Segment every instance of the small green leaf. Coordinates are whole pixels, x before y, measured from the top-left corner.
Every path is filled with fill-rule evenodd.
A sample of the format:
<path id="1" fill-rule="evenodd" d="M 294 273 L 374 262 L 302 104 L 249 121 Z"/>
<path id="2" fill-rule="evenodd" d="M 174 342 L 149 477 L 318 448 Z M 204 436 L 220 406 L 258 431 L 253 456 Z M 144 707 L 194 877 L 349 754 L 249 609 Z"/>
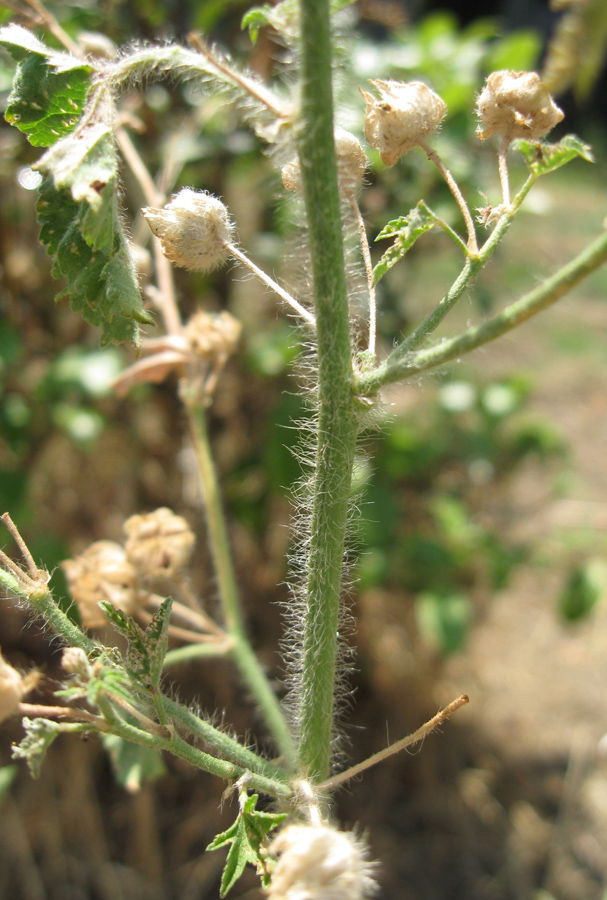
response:
<path id="1" fill-rule="evenodd" d="M 130 792 L 138 791 L 144 781 L 154 781 L 163 776 L 167 771 L 160 752 L 147 747 L 140 746 L 125 740 L 115 735 L 104 735 L 102 739 L 104 747 L 108 753 L 117 782 Z"/>
<path id="2" fill-rule="evenodd" d="M 248 11 L 243 17 L 241 21 L 241 30 L 249 29 L 249 38 L 254 45 L 258 38 L 259 32 L 261 28 L 271 25 L 271 17 L 272 7 L 267 4 L 263 7 L 255 7 Z"/>
<path id="3" fill-rule="evenodd" d="M 377 237 L 376 241 L 391 238 L 395 238 L 394 244 L 382 257 L 375 267 L 373 274 L 373 283 L 376 284 L 397 261 L 402 258 L 421 235 L 430 230 L 438 223 L 438 218 L 422 200 L 407 215 L 391 221 L 385 226 Z"/>
<path id="4" fill-rule="evenodd" d="M 582 158 L 589 162 L 595 162 L 590 146 L 584 143 L 574 135 L 566 135 L 558 143 L 538 142 L 533 142 L 520 139 L 512 143 L 513 147 L 521 152 L 525 158 L 532 173 L 538 176 L 552 172 L 576 158 Z"/>
<path id="5" fill-rule="evenodd" d="M 158 689 L 162 673 L 164 660 L 168 647 L 168 632 L 172 600 L 168 597 L 162 604 L 145 631 L 131 617 L 108 602 L 102 601 L 100 604 L 112 626 L 128 640 L 126 663 L 128 672 L 137 680 L 154 691 Z"/>
<path id="6" fill-rule="evenodd" d="M 260 874 L 264 886 L 268 885 L 269 879 L 261 847 L 268 833 L 282 823 L 286 819 L 286 814 L 275 814 L 255 810 L 259 795 L 255 794 L 248 797 L 245 791 L 241 791 L 240 800 L 241 809 L 235 823 L 227 830 L 217 836 L 207 848 L 208 852 L 231 844 L 222 876 L 220 898 L 224 898 L 242 874 L 247 862 L 255 866 Z"/>
<path id="7" fill-rule="evenodd" d="M 61 724 L 42 718 L 30 719 L 24 716 L 22 723 L 26 733 L 20 744 L 13 746 L 12 754 L 15 759 L 21 758 L 26 760 L 32 776 L 35 780 L 39 777 L 43 760 L 48 749 L 61 731 Z"/>
<path id="8" fill-rule="evenodd" d="M 472 616 L 472 608 L 469 598 L 462 594 L 454 591 L 429 591 L 419 595 L 415 602 L 415 615 L 421 633 L 444 654 L 450 654 L 458 652 L 462 649 L 466 641 Z"/>
<path id="9" fill-rule="evenodd" d="M 4 46 L 18 63 L 11 93 L 8 99 L 5 118 L 25 134 L 32 145 L 49 147 L 75 127 L 85 105 L 92 67 L 66 53 L 60 53 L 48 48 L 31 33 L 22 27 L 12 24 L 0 30 L 0 45 Z"/>
<path id="10" fill-rule="evenodd" d="M 597 603 L 607 592 L 607 563 L 602 559 L 590 559 L 573 569 L 568 578 L 559 600 L 559 610 L 562 616 L 571 623 L 586 617 Z"/>

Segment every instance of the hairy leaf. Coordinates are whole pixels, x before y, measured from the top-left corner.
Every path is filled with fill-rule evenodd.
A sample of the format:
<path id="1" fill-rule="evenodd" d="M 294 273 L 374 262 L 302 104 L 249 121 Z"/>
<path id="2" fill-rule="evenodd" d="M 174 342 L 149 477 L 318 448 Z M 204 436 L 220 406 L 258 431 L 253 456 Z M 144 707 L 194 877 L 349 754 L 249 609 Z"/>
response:
<path id="1" fill-rule="evenodd" d="M 18 64 L 5 115 L 6 120 L 20 129 L 34 146 L 49 147 L 74 128 L 85 105 L 92 67 L 67 53 L 60 53 L 47 47 L 25 28 L 12 24 L 0 30 L 0 45 L 5 47 Z"/>
<path id="2" fill-rule="evenodd" d="M 236 820 L 230 828 L 215 837 L 214 841 L 206 848 L 209 852 L 230 844 L 225 867 L 222 875 L 220 897 L 224 898 L 242 874 L 247 862 L 255 866 L 261 876 L 262 884 L 267 887 L 269 880 L 262 851 L 262 844 L 268 833 L 284 821 L 286 814 L 274 814 L 256 810 L 258 794 L 248 797 L 243 790 L 240 797 L 241 810 Z"/>
<path id="3" fill-rule="evenodd" d="M 32 776 L 35 779 L 39 777 L 43 760 L 48 749 L 61 731 L 61 724 L 42 718 L 31 719 L 24 717 L 22 721 L 26 734 L 19 745 L 14 745 L 12 752 L 13 758 L 21 758 L 26 760 Z"/>
<path id="4" fill-rule="evenodd" d="M 539 176 L 552 172 L 576 158 L 580 157 L 589 162 L 595 162 L 590 146 L 584 143 L 574 135 L 569 134 L 556 143 L 526 141 L 521 139 L 513 142 L 513 147 L 521 152 L 525 158 L 532 173 Z"/>
<path id="5" fill-rule="evenodd" d="M 426 205 L 424 201 L 420 201 L 406 216 L 390 221 L 381 231 L 375 240 L 380 240 L 395 237 L 394 243 L 375 266 L 373 276 L 373 281 L 375 285 L 397 261 L 402 258 L 405 254 L 421 235 L 430 230 L 437 224 L 438 218 Z"/>
<path id="6" fill-rule="evenodd" d="M 101 603 L 109 621 L 128 641 L 126 665 L 129 672 L 137 681 L 154 690 L 158 689 L 161 677 L 164 660 L 168 647 L 168 632 L 172 598 L 167 598 L 162 604 L 145 631 L 131 618 L 108 602 Z"/>

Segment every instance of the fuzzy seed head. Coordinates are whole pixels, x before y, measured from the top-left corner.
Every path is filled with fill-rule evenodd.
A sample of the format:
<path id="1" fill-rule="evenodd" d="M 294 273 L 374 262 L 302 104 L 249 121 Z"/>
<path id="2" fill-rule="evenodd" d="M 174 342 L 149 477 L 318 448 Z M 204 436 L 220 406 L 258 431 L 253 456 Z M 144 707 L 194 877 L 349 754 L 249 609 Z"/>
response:
<path id="1" fill-rule="evenodd" d="M 236 351 L 242 328 L 240 322 L 228 313 L 223 311 L 217 314 L 209 314 L 202 309 L 195 313 L 187 324 L 185 330 L 186 339 L 191 350 L 195 356 L 205 360 L 212 360 L 222 357 L 230 356 Z"/>
<path id="2" fill-rule="evenodd" d="M 360 186 L 367 166 L 367 159 L 361 143 L 353 134 L 337 127 L 334 134 L 339 186 L 343 194 L 347 196 L 354 195 Z M 302 186 L 299 159 L 295 158 L 282 168 L 281 173 L 284 187 L 288 191 L 302 191 Z"/>
<path id="3" fill-rule="evenodd" d="M 375 893 L 377 886 L 371 875 L 372 866 L 367 860 L 365 846 L 350 833 L 340 832 L 328 825 L 316 827 L 302 824 L 293 824 L 284 828 L 270 846 L 270 854 L 280 857 L 273 871 L 271 885 L 268 891 L 269 900 L 364 900 Z"/>
<path id="4" fill-rule="evenodd" d="M 87 656 L 83 649 L 78 647 L 68 647 L 63 650 L 61 661 L 61 667 L 67 674 L 80 676 L 85 679 L 91 676 L 91 668 Z"/>
<path id="5" fill-rule="evenodd" d="M 85 627 L 103 627 L 107 621 L 105 615 L 98 605 L 99 601 L 106 601 L 130 615 L 147 600 L 147 595 L 140 595 L 137 590 L 135 569 L 127 559 L 124 548 L 120 544 L 110 541 L 99 541 L 94 543 L 80 556 L 72 560 L 66 560 L 60 564 L 66 575 L 71 595 L 78 606 Z"/>
<path id="6" fill-rule="evenodd" d="M 0 723 L 11 717 L 17 713 L 19 705 L 26 691 L 23 678 L 16 669 L 6 662 L 0 651 Z"/>
<path id="7" fill-rule="evenodd" d="M 206 192 L 183 188 L 163 209 L 143 208 L 142 213 L 147 220 L 151 230 L 161 241 L 164 255 L 177 266 L 193 271 L 208 272 L 221 266 L 230 255 L 225 242 L 232 240 L 233 226 L 226 207 L 220 200 Z"/>
<path id="8" fill-rule="evenodd" d="M 376 80 L 370 82 L 378 91 L 379 99 L 364 91 L 360 92 L 366 104 L 364 132 L 367 140 L 379 153 L 382 160 L 388 166 L 394 165 L 400 157 L 416 146 L 424 143 L 440 124 L 446 113 L 446 104 L 438 95 L 422 82 L 405 83 L 393 81 Z"/>
<path id="9" fill-rule="evenodd" d="M 125 550 L 128 561 L 142 577 L 152 578 L 162 575 L 173 575 L 189 563 L 195 542 L 195 537 L 186 520 L 176 515 L 169 508 L 160 508 L 151 513 L 131 516 L 124 524 L 124 530 L 127 537 Z"/>
<path id="10" fill-rule="evenodd" d="M 564 118 L 564 114 L 555 103 L 537 73 L 502 70 L 488 76 L 484 87 L 477 100 L 476 111 L 482 123 L 476 131 L 480 139 L 485 140 L 497 132 L 511 141 L 518 138 L 535 141 L 546 135 L 550 131 Z"/>

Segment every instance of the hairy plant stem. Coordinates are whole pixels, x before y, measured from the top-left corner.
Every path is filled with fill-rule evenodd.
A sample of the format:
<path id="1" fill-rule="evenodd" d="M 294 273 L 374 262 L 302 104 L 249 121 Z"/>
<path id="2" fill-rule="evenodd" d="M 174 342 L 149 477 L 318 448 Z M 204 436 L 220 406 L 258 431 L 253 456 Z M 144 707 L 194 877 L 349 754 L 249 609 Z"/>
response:
<path id="1" fill-rule="evenodd" d="M 192 746 L 176 734 L 166 738 L 144 731 L 125 721 L 113 708 L 108 698 L 101 698 L 98 705 L 113 733 L 126 740 L 153 749 L 167 751 L 199 768 L 233 782 L 243 779 L 254 789 L 261 791 L 277 798 L 288 799 L 292 794 L 291 788 L 282 781 L 251 772 L 230 762 L 217 759 Z"/>
<path id="2" fill-rule="evenodd" d="M 309 236 L 317 330 L 318 376 L 318 431 L 312 493 L 311 529 L 305 591 L 305 613 L 298 704 L 300 731 L 299 770 L 314 781 L 324 781 L 329 773 L 333 729 L 336 662 L 344 544 L 358 421 L 353 400 L 353 375 L 341 216 L 334 142 L 331 59 L 332 51 L 328 0 L 300 0 L 301 43 L 301 107 L 298 128 L 298 149 Z"/>
<path id="3" fill-rule="evenodd" d="M 186 387 L 181 391 L 187 413 L 198 464 L 198 468 L 206 515 L 209 542 L 214 565 L 225 622 L 227 636 L 232 640 L 230 655 L 258 705 L 268 727 L 288 765 L 293 765 L 295 761 L 295 745 L 285 717 L 275 693 L 250 645 L 245 632 L 238 589 L 236 582 L 229 541 L 221 501 L 218 483 L 207 431 L 205 410 L 195 396 L 190 396 Z"/>
<path id="4" fill-rule="evenodd" d="M 480 325 L 472 328 L 434 347 L 415 353 L 404 355 L 399 353 L 399 348 L 377 369 L 360 377 L 355 390 L 363 396 L 372 396 L 383 386 L 441 365 L 499 337 L 551 305 L 570 292 L 575 286 L 607 261 L 607 232 L 603 234 L 570 262 L 532 291 Z"/>

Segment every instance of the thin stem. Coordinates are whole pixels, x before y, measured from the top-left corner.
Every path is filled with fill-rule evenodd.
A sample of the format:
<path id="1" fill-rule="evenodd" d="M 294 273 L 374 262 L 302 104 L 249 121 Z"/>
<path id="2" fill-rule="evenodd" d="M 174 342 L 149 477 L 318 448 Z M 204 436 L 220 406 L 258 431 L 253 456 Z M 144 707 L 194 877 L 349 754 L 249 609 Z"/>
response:
<path id="1" fill-rule="evenodd" d="M 82 58 L 83 55 L 81 50 L 78 46 L 69 36 L 59 24 L 55 17 L 49 12 L 39 0 L 24 0 L 24 2 L 40 16 L 45 26 L 52 35 L 73 55 L 78 58 Z"/>
<path id="2" fill-rule="evenodd" d="M 373 755 L 366 760 L 346 770 L 318 785 L 319 789 L 332 789 L 355 777 L 375 765 L 395 754 L 421 741 L 443 723 L 455 712 L 470 701 L 468 695 L 462 695 L 447 706 L 414 732 Z"/>
<path id="3" fill-rule="evenodd" d="M 313 315 L 287 292 L 282 288 L 269 276 L 258 267 L 243 253 L 233 243 L 225 241 L 225 245 L 232 255 L 253 272 L 264 284 L 270 288 L 298 313 L 304 320 L 313 327 L 315 327 L 315 320 Z"/>
<path id="4" fill-rule="evenodd" d="M 154 299 L 164 321 L 166 331 L 170 334 L 181 334 L 182 326 L 176 295 L 172 268 L 169 261 L 162 252 L 162 244 L 158 238 L 152 235 L 152 243 L 156 273 L 158 284 L 158 293 L 154 295 Z M 116 137 L 124 158 L 137 182 L 148 205 L 154 207 L 160 207 L 165 203 L 166 198 L 154 182 L 148 169 L 137 150 L 128 133 L 124 128 L 119 126 L 116 130 Z"/>
<path id="5" fill-rule="evenodd" d="M 77 718 L 94 726 L 96 730 L 107 732 L 109 727 L 104 719 L 87 711 L 70 707 L 63 707 L 59 706 L 55 707 L 40 704 L 20 703 L 18 709 L 20 714 L 26 716 L 48 718 Z"/>
<path id="6" fill-rule="evenodd" d="M 30 577 L 35 580 L 39 575 L 39 570 L 26 544 L 8 513 L 3 513 L 1 518 L 17 545 L 27 565 Z"/>
<path id="7" fill-rule="evenodd" d="M 376 295 L 373 277 L 373 267 L 367 235 L 364 221 L 356 198 L 353 196 L 350 202 L 350 206 L 358 225 L 361 247 L 367 279 L 369 302 L 369 332 L 368 351 L 373 357 L 375 354 L 377 312 Z"/>
<path id="8" fill-rule="evenodd" d="M 225 758 L 242 767 L 253 772 L 280 779 L 286 784 L 289 780 L 289 774 L 272 762 L 259 756 L 228 735 L 220 731 L 196 715 L 186 707 L 162 694 L 162 703 L 168 717 L 176 727 L 187 732 L 203 742 Z"/>
<path id="9" fill-rule="evenodd" d="M 498 167 L 503 200 L 503 204 L 508 208 L 511 202 L 510 195 L 509 176 L 507 162 L 507 153 L 511 140 L 505 136 L 501 140 L 498 152 Z"/>
<path id="10" fill-rule="evenodd" d="M 434 149 L 430 147 L 427 143 L 423 142 L 419 144 L 426 153 L 428 157 L 438 168 L 446 182 L 458 205 L 463 216 L 467 231 L 468 236 L 467 249 L 472 256 L 478 254 L 478 247 L 475 228 L 470 211 L 466 202 L 457 183 Z"/>
<path id="11" fill-rule="evenodd" d="M 222 641 L 218 640 L 212 643 L 204 644 L 193 644 L 171 650 L 166 654 L 163 665 L 165 669 L 175 665 L 199 659 L 215 658 L 226 655 L 233 650 L 234 644 L 230 637 Z"/>
<path id="12" fill-rule="evenodd" d="M 392 366 L 408 357 L 430 337 L 465 292 L 480 270 L 488 261 L 505 235 L 515 215 L 536 179 L 532 174 L 524 184 L 507 211 L 504 211 L 492 233 L 482 246 L 476 257 L 468 257 L 460 274 L 448 291 L 437 305 L 418 327 L 397 346 L 384 365 Z"/>
<path id="13" fill-rule="evenodd" d="M 167 727 L 153 721 L 121 696 L 111 691 L 107 691 L 106 695 L 112 703 L 137 720 L 144 728 L 148 732 L 163 737 L 169 736 Z"/>
<path id="14" fill-rule="evenodd" d="M 232 82 L 238 85 L 263 105 L 278 118 L 285 118 L 288 112 L 271 92 L 265 86 L 246 76 L 226 63 L 208 47 L 204 45 L 196 34 L 190 32 L 188 39 L 196 48 L 217 70 L 223 74 Z"/>
<path id="15" fill-rule="evenodd" d="M 171 617 L 181 619 L 182 621 L 204 633 L 211 633 L 218 637 L 225 638 L 225 633 L 213 620 L 202 611 L 190 608 L 177 601 L 173 601 L 171 612 Z M 150 595 L 148 605 L 155 609 L 159 609 L 165 598 L 154 595 Z"/>
<path id="16" fill-rule="evenodd" d="M 318 376 L 318 432 L 312 490 L 312 506 L 299 683 L 296 687 L 300 728 L 299 762 L 300 772 L 316 782 L 328 777 L 333 733 L 335 679 L 345 537 L 353 465 L 358 426 L 352 392 L 354 378 L 349 323 L 342 227 L 334 138 L 331 59 L 332 49 L 328 0 L 300 0 L 301 47 L 301 103 L 298 148 L 310 246 L 317 330 Z"/>
<path id="17" fill-rule="evenodd" d="M 182 396 L 187 412 L 193 443 L 195 448 L 201 487 L 205 508 L 209 540 L 227 632 L 233 641 L 232 658 L 254 697 L 269 728 L 277 743 L 281 753 L 289 762 L 293 762 L 295 754 L 293 739 L 278 700 L 246 637 L 240 601 L 216 473 L 207 432 L 205 411 L 195 399 L 187 396 L 187 389 L 183 389 Z"/>
<path id="18" fill-rule="evenodd" d="M 244 777 L 253 789 L 261 791 L 277 798 L 289 799 L 292 794 L 291 788 L 276 778 L 260 775 L 226 761 L 218 759 L 190 745 L 175 733 L 171 738 L 166 738 L 143 731 L 126 722 L 115 713 L 110 703 L 102 698 L 99 705 L 111 726 L 112 732 L 128 741 L 157 750 L 165 750 L 199 768 L 232 782 Z"/>
<path id="19" fill-rule="evenodd" d="M 576 257 L 535 289 L 479 326 L 471 328 L 463 333 L 432 348 L 404 358 L 393 353 L 384 364 L 373 371 L 360 376 L 356 389 L 362 395 L 371 396 L 383 386 L 441 365 L 493 340 L 510 331 L 569 293 L 575 286 L 607 261 L 607 233 L 604 233 Z"/>

